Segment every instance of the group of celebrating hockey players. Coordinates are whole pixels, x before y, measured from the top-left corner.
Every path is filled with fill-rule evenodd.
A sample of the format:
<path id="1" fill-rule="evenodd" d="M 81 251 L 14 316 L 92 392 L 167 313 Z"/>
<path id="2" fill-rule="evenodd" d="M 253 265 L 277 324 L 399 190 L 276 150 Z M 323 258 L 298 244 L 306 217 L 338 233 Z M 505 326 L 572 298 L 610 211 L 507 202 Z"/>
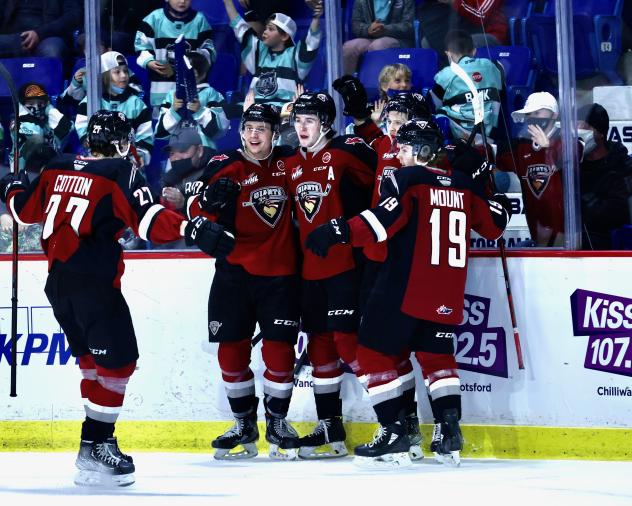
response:
<path id="1" fill-rule="evenodd" d="M 421 366 L 435 422 L 431 449 L 442 462 L 457 464 L 462 447 L 460 389 L 452 336 L 462 314 L 470 229 L 492 240 L 501 235 L 511 214 L 507 197 L 487 190 L 484 157 L 465 143 L 447 147 L 421 95 L 401 92 L 390 99 L 383 111 L 386 134 L 371 121 L 365 90 L 357 79 L 346 75 L 333 83 L 355 125 L 353 135 L 337 135 L 332 127 L 336 114 L 333 98 L 324 92 L 300 94 L 290 114 L 300 143 L 298 150 L 278 145 L 280 118 L 275 106 L 254 103 L 244 112 L 240 127 L 242 149 L 213 155 L 184 207 L 187 218 L 155 202 L 132 158 L 131 125 L 121 112 L 100 111 L 91 117 L 86 131 L 91 156 L 60 155 L 50 160 L 31 183 L 23 174 L 6 176 L 0 183 L 0 196 L 18 223 L 43 222 L 42 244 L 50 265 L 45 291 L 75 356 L 79 357 L 86 414 L 82 429 L 76 483 L 86 485 L 111 481 L 118 486 L 134 483 L 134 462 L 119 450 L 113 429 L 139 354 L 129 311 L 119 288 L 124 263 L 117 239 L 126 226 L 143 238 L 160 243 L 183 238 L 217 260 L 208 303 L 209 340 L 218 343 L 218 361 L 235 425 L 212 442 L 216 459 L 236 459 L 256 456 L 258 402 L 250 359 L 255 326 L 260 325 L 264 366 L 263 390 L 267 439 L 273 459 L 325 458 L 347 456 L 340 392 L 344 365 L 348 366 L 367 390 L 380 426 L 371 442 L 354 448 L 360 464 L 391 467 L 409 466 L 411 458 L 422 458 L 411 352 Z M 307 354 L 313 368 L 313 389 L 318 422 L 312 433 L 300 437 L 287 419 L 293 386 L 296 342 L 300 328 L 309 335 Z"/>

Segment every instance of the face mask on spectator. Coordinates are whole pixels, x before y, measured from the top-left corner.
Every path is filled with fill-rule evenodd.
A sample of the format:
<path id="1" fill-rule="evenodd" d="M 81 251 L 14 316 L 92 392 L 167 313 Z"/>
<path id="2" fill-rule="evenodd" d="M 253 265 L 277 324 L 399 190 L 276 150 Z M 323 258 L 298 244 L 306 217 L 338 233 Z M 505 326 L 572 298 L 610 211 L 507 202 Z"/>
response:
<path id="1" fill-rule="evenodd" d="M 168 172 L 173 172 L 173 176 L 177 176 L 181 179 L 185 177 L 196 169 L 193 165 L 192 157 L 176 160 L 171 160 L 171 171 Z"/>
<path id="2" fill-rule="evenodd" d="M 126 88 L 116 86 L 112 84 L 110 86 L 110 90 L 111 94 L 117 95 L 123 93 L 123 92 L 125 89 Z"/>
<path id="3" fill-rule="evenodd" d="M 39 103 L 28 103 L 24 106 L 30 113 L 30 114 L 36 118 L 41 119 L 45 117 L 46 105 Z"/>
<path id="4" fill-rule="evenodd" d="M 594 137 L 594 133 L 592 130 L 584 129 L 578 129 L 578 137 L 582 140 L 584 144 L 583 151 L 584 156 L 595 150 L 597 147 L 597 143 Z"/>

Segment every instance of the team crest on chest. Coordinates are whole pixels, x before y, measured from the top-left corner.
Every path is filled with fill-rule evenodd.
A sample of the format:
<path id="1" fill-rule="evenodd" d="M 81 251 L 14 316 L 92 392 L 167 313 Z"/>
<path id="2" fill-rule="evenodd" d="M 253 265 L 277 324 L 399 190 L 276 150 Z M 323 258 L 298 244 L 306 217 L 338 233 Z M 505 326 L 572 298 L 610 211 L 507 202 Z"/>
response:
<path id="1" fill-rule="evenodd" d="M 296 199 L 308 222 L 312 222 L 314 217 L 319 211 L 323 197 L 327 196 L 331 188 L 331 187 L 328 183 L 324 192 L 321 185 L 321 183 L 311 181 L 299 184 L 296 189 Z"/>
<path id="2" fill-rule="evenodd" d="M 259 95 L 266 97 L 272 95 L 277 92 L 278 88 L 278 83 L 277 78 L 276 71 L 262 72 L 255 87 Z"/>
<path id="3" fill-rule="evenodd" d="M 536 198 L 540 198 L 547 187 L 551 178 L 556 171 L 555 167 L 543 164 L 538 164 L 536 165 L 529 165 L 527 168 L 526 176 L 524 176 L 530 189 Z"/>
<path id="4" fill-rule="evenodd" d="M 245 207 L 251 207 L 259 218 L 271 227 L 275 227 L 281 216 L 287 199 L 287 195 L 284 188 L 276 186 L 268 186 L 253 190 L 250 194 L 250 199 L 242 204 Z"/>

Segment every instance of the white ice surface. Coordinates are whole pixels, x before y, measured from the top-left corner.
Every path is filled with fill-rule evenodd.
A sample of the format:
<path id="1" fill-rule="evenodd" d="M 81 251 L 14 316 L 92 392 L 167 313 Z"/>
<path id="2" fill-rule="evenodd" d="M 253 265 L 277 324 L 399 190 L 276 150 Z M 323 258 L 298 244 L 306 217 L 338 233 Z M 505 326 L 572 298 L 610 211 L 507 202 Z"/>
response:
<path id="1" fill-rule="evenodd" d="M 106 504 L 117 506 L 122 504 L 149 505 L 237 504 L 248 506 L 259 504 L 291 505 L 322 504 L 417 506 L 528 505 L 536 506 L 557 505 L 623 505 L 632 506 L 632 462 L 501 460 L 464 460 L 458 470 L 444 467 L 427 458 L 409 469 L 396 471 L 369 471 L 358 469 L 350 456 L 341 460 L 285 462 L 270 461 L 267 456 L 241 462 L 216 462 L 207 454 L 157 453 L 133 453 L 137 468 L 135 484 L 124 489 L 108 490 L 77 487 L 72 483 L 75 455 L 68 453 L 0 453 L 0 506 L 43 505 L 59 504 L 64 506 Z"/>

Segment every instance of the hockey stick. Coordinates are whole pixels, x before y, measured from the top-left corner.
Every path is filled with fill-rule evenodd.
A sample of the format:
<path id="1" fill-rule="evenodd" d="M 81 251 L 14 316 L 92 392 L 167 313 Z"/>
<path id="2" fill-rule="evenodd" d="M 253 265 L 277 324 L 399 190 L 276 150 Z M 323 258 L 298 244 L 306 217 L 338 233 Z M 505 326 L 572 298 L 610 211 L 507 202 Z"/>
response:
<path id="1" fill-rule="evenodd" d="M 18 225 L 13 217 L 12 244 L 12 285 L 11 308 L 11 358 L 10 381 L 10 397 L 17 397 L 17 316 L 18 294 Z M 17 177 L 19 170 L 19 100 L 17 91 L 12 77 L 4 65 L 0 62 L 0 74 L 6 83 L 10 91 L 14 115 L 14 139 L 12 148 L 13 150 L 13 172 Z"/>
<path id="2" fill-rule="evenodd" d="M 450 65 L 451 69 L 467 86 L 472 94 L 472 104 L 474 111 L 474 121 L 475 125 L 471 137 L 475 136 L 474 132 L 478 126 L 481 132 L 486 160 L 490 164 L 484 120 L 484 97 L 478 91 L 466 72 L 456 63 L 451 61 Z M 507 265 L 504 238 L 501 236 L 498 242 L 509 309 L 513 331 L 515 347 L 517 356 L 518 366 L 521 371 L 525 369 L 520 340 L 519 331 L 517 325 L 508 269 Z M 495 184 L 493 178 L 493 173 L 490 173 L 491 186 L 495 188 Z"/>

